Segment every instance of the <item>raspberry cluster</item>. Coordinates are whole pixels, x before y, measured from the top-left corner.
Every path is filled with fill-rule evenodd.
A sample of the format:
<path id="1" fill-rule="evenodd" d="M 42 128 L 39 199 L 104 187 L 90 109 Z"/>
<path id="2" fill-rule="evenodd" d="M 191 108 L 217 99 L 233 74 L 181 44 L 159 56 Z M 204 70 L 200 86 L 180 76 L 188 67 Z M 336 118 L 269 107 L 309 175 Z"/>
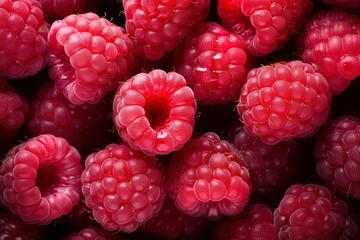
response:
<path id="1" fill-rule="evenodd" d="M 0 239 L 63 240 L 67 239 L 162 240 L 234 239 L 275 240 L 304 240 L 315 239 L 360 240 L 360 114 L 358 107 L 360 100 L 360 21 L 358 0 L 126 0 L 119 1 L 75 0 L 0 0 Z"/>

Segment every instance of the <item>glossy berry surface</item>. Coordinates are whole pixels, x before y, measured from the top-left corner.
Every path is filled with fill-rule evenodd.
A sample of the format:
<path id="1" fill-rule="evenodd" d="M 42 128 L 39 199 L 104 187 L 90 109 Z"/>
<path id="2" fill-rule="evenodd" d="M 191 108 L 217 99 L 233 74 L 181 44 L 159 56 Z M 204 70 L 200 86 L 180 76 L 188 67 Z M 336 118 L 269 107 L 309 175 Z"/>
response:
<path id="1" fill-rule="evenodd" d="M 174 153 L 170 161 L 167 171 L 167 180 L 166 184 L 169 197 L 174 201 L 177 208 L 187 214 L 194 217 L 198 217 L 202 216 L 211 220 L 217 220 L 223 215 L 234 215 L 240 213 L 248 202 L 251 191 L 250 178 L 248 170 L 237 151 L 235 151 L 227 141 L 223 140 L 216 134 L 211 131 L 190 140 L 182 149 Z"/>
<path id="2" fill-rule="evenodd" d="M 85 203 L 91 209 L 95 220 L 104 228 L 111 231 L 117 231 L 132 232 L 145 222 L 160 210 L 163 204 L 165 196 L 164 188 L 162 184 L 164 180 L 164 173 L 162 168 L 154 157 L 146 155 L 140 151 L 134 150 L 127 145 L 123 144 L 110 144 L 106 148 L 91 154 L 85 159 L 85 169 L 82 174 L 81 178 L 82 186 L 82 192 L 85 197 Z"/>
<path id="3" fill-rule="evenodd" d="M 317 172 L 321 179 L 327 184 L 338 191 L 345 196 L 360 199 L 360 163 L 359 159 L 360 139 L 360 123 L 358 119 L 350 116 L 341 116 L 328 122 L 318 136 L 315 149 L 315 155 L 317 162 Z"/>
<path id="4" fill-rule="evenodd" d="M 349 87 L 351 81 L 360 76 L 360 71 L 358 67 L 360 60 L 360 51 L 358 46 L 360 45 L 360 37 L 358 33 L 360 28 L 360 17 L 357 15 L 337 10 L 325 10 L 316 13 L 307 23 L 303 32 L 303 37 L 299 38 L 304 40 L 299 40 L 299 49 L 303 48 L 302 57 L 303 61 L 312 64 L 316 70 L 322 74 L 328 81 L 331 92 L 336 96 Z"/>
<path id="5" fill-rule="evenodd" d="M 140 57 L 151 60 L 157 60 L 163 57 L 168 53 L 175 49 L 188 34 L 196 24 L 206 19 L 209 13 L 211 0 L 177 0 L 173 1 L 161 0 L 152 1 L 128 0 L 123 0 L 122 2 L 126 19 L 125 24 L 125 28 L 128 34 L 134 39 L 135 53 Z"/>
<path id="6" fill-rule="evenodd" d="M 328 84 L 325 78 L 312 67 L 311 65 L 298 60 L 284 63 L 280 62 L 271 65 L 267 65 L 252 69 L 248 75 L 247 80 L 240 95 L 237 110 L 244 125 L 245 130 L 248 134 L 259 137 L 264 143 L 272 145 L 284 140 L 290 140 L 294 138 L 302 138 L 314 135 L 327 120 L 329 116 L 331 108 L 331 95 Z"/>
<path id="7" fill-rule="evenodd" d="M 69 213 L 72 209 L 79 201 L 81 193 L 81 182 L 79 181 L 82 170 L 80 155 L 78 151 L 73 147 L 69 145 L 65 139 L 48 134 L 43 134 L 28 140 L 10 149 L 2 163 L 0 170 L 0 199 L 3 205 L 7 207 L 15 214 L 21 217 L 25 223 L 32 224 L 46 225 L 64 215 Z"/>
<path id="8" fill-rule="evenodd" d="M 4 77 L 9 79 L 22 78 L 35 75 L 45 67 L 45 56 L 47 37 L 49 29 L 49 25 L 45 22 L 41 5 L 37 0 L 5 0 L 0 3 L 0 59 L 0 77 Z"/>
<path id="9" fill-rule="evenodd" d="M 232 33 L 216 22 L 205 22 L 196 27 L 184 41 L 183 47 L 174 54 L 174 60 L 179 73 L 184 76 L 188 84 L 193 90 L 198 103 L 201 104 L 224 104 L 232 101 L 236 101 L 240 93 L 241 87 L 245 82 L 248 69 L 248 57 L 245 48 L 246 48 L 245 41 L 241 36 Z"/>
<path id="10" fill-rule="evenodd" d="M 245 38 L 248 52 L 255 56 L 263 56 L 280 49 L 294 35 L 300 30 L 307 19 L 307 16 L 311 13 L 313 5 L 312 1 L 308 0 L 283 1 L 265 0 L 259 1 L 243 0 L 218 0 L 217 12 L 223 26 L 227 28 L 232 32 L 239 34 Z"/>
<path id="11" fill-rule="evenodd" d="M 123 80 L 131 70 L 131 67 L 134 63 L 135 59 L 132 52 L 132 43 L 126 34 L 123 28 L 115 25 L 106 19 L 100 17 L 94 13 L 89 12 L 82 14 L 74 14 L 66 16 L 64 19 L 58 20 L 52 24 L 48 35 L 46 60 L 49 67 L 49 75 L 54 82 L 57 90 L 62 92 L 69 101 L 74 104 L 93 103 L 99 102 L 105 95 L 108 91 L 113 90 L 117 87 L 119 81 Z"/>
<path id="12" fill-rule="evenodd" d="M 346 227 L 345 220 L 348 209 L 347 203 L 340 199 L 338 199 L 332 194 L 328 188 L 318 184 L 295 184 L 288 188 L 283 198 L 274 212 L 274 223 L 278 231 L 278 239 L 334 239 L 343 235 Z M 352 233 L 357 232 L 357 227 L 351 223 Z M 350 239 L 355 236 L 348 236 Z"/>
<path id="13" fill-rule="evenodd" d="M 161 154 L 164 155 L 180 149 L 192 136 L 193 128 L 197 106 L 193 91 L 186 84 L 185 78 L 177 72 L 166 72 L 160 69 L 156 69 L 148 73 L 141 73 L 137 74 L 119 86 L 114 98 L 113 107 L 113 118 L 118 132 L 122 139 L 132 147 L 142 151 L 149 155 Z"/>

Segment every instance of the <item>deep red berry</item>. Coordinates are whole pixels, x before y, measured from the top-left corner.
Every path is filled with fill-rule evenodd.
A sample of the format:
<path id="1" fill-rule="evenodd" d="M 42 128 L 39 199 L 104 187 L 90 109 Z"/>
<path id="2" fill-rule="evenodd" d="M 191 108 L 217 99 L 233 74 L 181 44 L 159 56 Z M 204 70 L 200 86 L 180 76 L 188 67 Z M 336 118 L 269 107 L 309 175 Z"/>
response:
<path id="1" fill-rule="evenodd" d="M 342 116 L 328 121 L 317 137 L 315 151 L 315 155 L 317 162 L 317 173 L 324 182 L 342 194 L 353 198 L 360 199 L 360 121 L 354 117 L 348 116 Z"/>
<path id="2" fill-rule="evenodd" d="M 157 60 L 163 57 L 168 53 L 175 49 L 179 44 L 189 33 L 195 25 L 204 20 L 208 16 L 210 8 L 210 0 L 177 0 L 173 1 L 161 0 L 152 1 L 130 0 L 122 0 L 126 20 L 125 25 L 126 32 L 134 39 L 135 51 L 137 55 L 150 60 Z"/>
<path id="3" fill-rule="evenodd" d="M 240 93 L 241 87 L 246 82 L 246 76 L 250 64 L 245 50 L 246 46 L 245 41 L 241 36 L 231 33 L 219 24 L 215 22 L 207 22 L 200 24 L 186 37 L 181 49 L 177 50 L 174 55 L 177 71 L 184 76 L 188 84 L 193 90 L 196 98 L 199 104 L 223 104 L 237 100 Z"/>
<path id="4" fill-rule="evenodd" d="M 252 195 L 263 198 L 269 201 L 275 201 L 281 198 L 287 188 L 301 177 L 301 155 L 302 148 L 300 143 L 289 141 L 283 141 L 273 145 L 264 144 L 259 138 L 247 134 L 243 127 L 238 129 L 238 131 L 233 142 L 235 147 L 239 150 L 241 157 L 245 161 L 249 171 L 252 188 Z"/>
<path id="5" fill-rule="evenodd" d="M 271 209 L 265 205 L 257 203 L 254 203 L 247 206 L 242 213 L 231 217 L 226 217 L 220 220 L 215 232 L 215 240 L 241 240 L 245 239 L 250 240 L 277 240 L 277 231 L 273 223 L 273 213 Z"/>
<path id="6" fill-rule="evenodd" d="M 44 17 L 49 21 L 51 21 L 63 18 L 71 14 L 74 14 L 85 13 L 86 11 L 91 9 L 89 5 L 91 4 L 95 1 L 93 0 L 88 1 L 84 0 L 37 0 L 41 3 L 44 14 Z"/>
<path id="7" fill-rule="evenodd" d="M 358 34 L 360 30 L 360 17 L 354 14 L 335 10 L 319 11 L 308 21 L 303 32 L 299 35 L 298 48 L 303 50 L 302 55 L 303 61 L 312 64 L 314 68 L 324 76 L 328 81 L 331 92 L 336 95 L 341 93 L 349 86 L 350 82 L 360 76 L 360 71 L 359 67 L 360 61 L 360 35 Z"/>
<path id="8" fill-rule="evenodd" d="M 4 77 L 9 79 L 20 78 L 24 78 L 35 75 L 45 67 L 45 54 L 47 38 L 49 27 L 47 23 L 44 20 L 41 4 L 35 0 L 5 0 L 0 2 L 0 77 Z"/>
<path id="9" fill-rule="evenodd" d="M 332 8 L 342 10 L 351 11 L 355 11 L 359 9 L 360 7 L 360 1 L 358 0 L 321 0 L 322 2 L 331 6 Z"/>
<path id="10" fill-rule="evenodd" d="M 344 234 L 345 224 L 346 223 L 345 219 L 348 212 L 348 206 L 346 202 L 340 199 L 335 198 L 329 190 L 328 188 L 318 184 L 307 184 L 295 184 L 289 187 L 284 196 L 277 207 L 274 212 L 274 223 L 278 231 L 278 240 L 286 239 L 289 240 L 295 239 L 299 240 L 304 239 L 340 239 L 338 237 Z M 350 224 L 351 231 L 348 227 L 347 233 L 354 234 L 345 239 L 351 239 L 358 232 L 356 225 Z"/>
<path id="11" fill-rule="evenodd" d="M 123 28 L 115 25 L 106 19 L 100 17 L 94 13 L 89 12 L 82 14 L 74 14 L 66 16 L 64 19 L 55 21 L 51 26 L 48 38 L 46 60 L 49 67 L 49 75 L 55 82 L 56 89 L 64 94 L 67 99 L 74 104 L 95 103 L 99 102 L 105 95 L 108 91 L 116 89 L 118 83 L 124 79 L 131 70 L 135 61 L 132 46 L 132 42 L 126 34 Z"/>
<path id="12" fill-rule="evenodd" d="M 159 213 L 157 214 L 144 224 L 143 229 L 144 232 L 150 232 L 158 234 L 166 239 L 171 239 L 186 238 L 197 232 L 200 228 L 201 224 L 204 219 L 199 217 L 198 218 L 190 216 L 177 209 L 174 203 L 171 199 L 167 198 L 164 203 Z"/>
<path id="13" fill-rule="evenodd" d="M 82 170 L 80 154 L 74 147 L 70 146 L 65 139 L 48 134 L 43 134 L 28 140 L 10 149 L 2 163 L 0 170 L 0 199 L 4 206 L 8 207 L 14 214 L 18 215 L 27 223 L 45 225 L 62 216 L 69 213 L 75 205 L 79 202 L 81 191 L 81 182 L 79 181 Z"/>
<path id="14" fill-rule="evenodd" d="M 174 201 L 177 208 L 188 215 L 195 217 L 203 216 L 208 219 L 213 220 L 219 219 L 223 215 L 234 215 L 240 213 L 247 204 L 251 192 L 250 177 L 244 162 L 236 150 L 225 140 L 221 140 L 219 136 L 211 131 L 190 140 L 182 149 L 174 153 L 170 161 L 167 173 L 167 188 L 169 197 Z"/>
<path id="15" fill-rule="evenodd" d="M 111 134 L 113 124 L 112 120 L 109 116 L 111 112 L 111 106 L 109 106 L 103 101 L 96 104 L 92 104 L 86 103 L 79 105 L 72 104 L 69 100 L 65 98 L 63 94 L 55 89 L 54 83 L 52 81 L 44 83 L 40 88 L 30 102 L 30 112 L 26 126 L 27 132 L 32 136 L 43 134 L 52 134 L 56 136 L 65 138 L 68 142 L 83 154 L 87 154 L 96 148 L 105 147 L 108 139 L 115 139 Z"/>
<path id="16" fill-rule="evenodd" d="M 36 240 L 41 239 L 45 235 L 43 230 L 40 226 L 36 225 L 28 225 L 24 223 L 21 219 L 13 214 L 9 211 L 5 209 L 0 208 L 0 238 L 5 240 L 5 239 L 28 240 Z"/>
<path id="17" fill-rule="evenodd" d="M 0 146 L 7 146 L 16 136 L 16 135 L 25 122 L 27 118 L 29 110 L 28 107 L 28 103 L 26 99 L 17 93 L 17 92 L 13 87 L 9 85 L 5 79 L 0 77 Z"/>
<path id="18" fill-rule="evenodd" d="M 116 127 L 121 137 L 125 141 L 132 147 L 142 151 L 149 155 L 162 154 L 168 154 L 173 151 L 179 150 L 191 137 L 195 120 L 195 115 L 197 107 L 193 91 L 187 85 L 183 76 L 175 72 L 166 72 L 162 70 L 156 69 L 148 73 L 139 73 L 120 85 L 115 95 L 113 106 L 113 116 Z"/>
<path id="19" fill-rule="evenodd" d="M 85 169 L 82 174 L 81 181 L 83 183 L 82 192 L 85 197 L 85 203 L 92 211 L 95 220 L 107 230 L 116 231 L 132 232 L 157 213 L 161 208 L 165 198 L 165 193 L 163 185 L 164 177 L 164 171 L 155 157 L 146 155 L 140 151 L 134 150 L 127 145 L 123 144 L 110 144 L 106 148 L 91 154 L 85 159 Z"/>
<path id="20" fill-rule="evenodd" d="M 247 80 L 240 95 L 237 109 L 241 119 L 244 123 L 244 127 L 248 134 L 259 137 L 264 142 L 268 144 L 275 144 L 283 140 L 290 140 L 294 138 L 304 138 L 315 134 L 328 118 L 331 108 L 331 95 L 327 81 L 321 74 L 316 72 L 310 64 L 304 63 L 298 60 L 287 62 L 279 62 L 272 65 L 266 65 L 253 69 L 249 72 Z"/>
<path id="21" fill-rule="evenodd" d="M 248 52 L 253 55 L 258 56 L 263 56 L 281 48 L 285 43 L 299 31 L 305 22 L 312 9 L 312 1 L 308 0 L 283 1 L 265 0 L 260 1 L 246 0 L 238 1 L 240 0 L 218 0 L 217 12 L 222 22 L 222 25 L 231 31 L 245 37 Z"/>

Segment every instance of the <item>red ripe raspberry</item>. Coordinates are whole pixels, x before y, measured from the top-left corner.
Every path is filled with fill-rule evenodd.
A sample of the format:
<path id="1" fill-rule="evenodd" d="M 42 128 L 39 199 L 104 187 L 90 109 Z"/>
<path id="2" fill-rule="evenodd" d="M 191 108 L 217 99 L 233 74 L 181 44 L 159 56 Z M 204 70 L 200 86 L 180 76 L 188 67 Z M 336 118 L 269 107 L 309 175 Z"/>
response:
<path id="1" fill-rule="evenodd" d="M 348 212 L 348 206 L 346 202 L 340 199 L 336 199 L 326 187 L 316 184 L 294 184 L 287 190 L 283 198 L 274 212 L 274 223 L 278 231 L 278 239 L 283 240 L 322 239 L 353 239 L 354 235 L 357 234 L 357 227 L 353 223 L 346 220 Z M 346 236 L 346 233 L 352 233 L 346 238 L 339 238 L 341 235 Z"/>
<path id="2" fill-rule="evenodd" d="M 197 106 L 194 97 L 193 91 L 187 86 L 183 76 L 175 72 L 166 72 L 156 69 L 148 73 L 140 73 L 129 79 L 119 87 L 115 95 L 113 106 L 113 118 L 120 136 L 132 147 L 142 151 L 149 155 L 162 154 L 167 154 L 173 151 L 179 150 L 192 136 L 193 128 Z"/>
<path id="3" fill-rule="evenodd" d="M 69 15 L 63 19 L 55 21 L 51 26 L 48 38 L 48 44 L 46 58 L 49 69 L 50 76 L 55 82 L 56 89 L 63 92 L 66 98 L 70 100 L 73 104 L 96 103 L 100 101 L 108 91 L 116 89 L 118 82 L 124 79 L 130 71 L 135 60 L 132 50 L 132 43 L 122 28 L 113 24 L 106 19 L 89 12 L 89 13 Z"/>
<path id="4" fill-rule="evenodd" d="M 15 137 L 19 130 L 23 125 L 26 120 L 28 113 L 28 104 L 25 98 L 19 95 L 15 89 L 7 83 L 5 79 L 0 77 L 0 146 L 5 146 L 11 143 L 11 142 Z"/>
<path id="5" fill-rule="evenodd" d="M 203 221 L 203 218 L 196 218 L 188 215 L 177 209 L 174 203 L 171 199 L 167 198 L 164 203 L 159 213 L 157 214 L 144 224 L 143 231 L 148 232 L 156 233 L 165 238 L 166 239 L 185 239 L 195 233 L 199 230 Z"/>
<path id="6" fill-rule="evenodd" d="M 325 124 L 325 125 L 321 132 L 317 135 L 317 139 L 315 147 L 315 157 L 317 161 L 317 170 L 318 174 L 324 181 L 328 185 L 337 190 L 342 194 L 346 196 L 350 196 L 357 199 L 360 199 L 360 156 L 360 121 L 352 116 L 345 116 L 333 119 Z"/>
<path id="7" fill-rule="evenodd" d="M 360 76 L 360 70 L 359 66 L 360 62 L 360 37 L 359 33 L 360 29 L 360 17 L 354 14 L 333 10 L 319 11 L 308 21 L 303 32 L 298 42 L 298 48 L 303 49 L 302 56 L 303 61 L 309 63 L 328 80 L 330 89 L 333 94 L 339 94 L 349 86 L 350 82 Z"/>
<path id="8" fill-rule="evenodd" d="M 93 226 L 89 226 L 79 231 L 70 233 L 67 237 L 64 238 L 64 240 L 110 240 L 108 239 L 115 240 L 122 240 L 126 239 L 124 238 L 118 234 L 114 234 L 104 229 L 99 229 Z"/>
<path id="9" fill-rule="evenodd" d="M 90 10 L 88 6 L 90 3 L 95 1 L 93 0 L 88 1 L 84 0 L 60 0 L 62 1 L 54 0 L 37 0 L 41 3 L 45 17 L 51 21 L 66 17 L 67 16 L 74 13 L 84 13 L 88 10 Z"/>
<path id="10" fill-rule="evenodd" d="M 238 130 L 234 140 L 234 146 L 238 149 L 243 160 L 245 161 L 249 171 L 252 188 L 252 194 L 266 199 L 272 201 L 279 199 L 282 197 L 286 189 L 298 179 L 300 178 L 301 172 L 301 168 L 298 159 L 301 158 L 301 151 L 302 149 L 300 143 L 289 141 L 283 141 L 273 145 L 269 145 L 264 143 L 259 139 L 253 136 L 247 134 L 243 127 Z"/>
<path id="11" fill-rule="evenodd" d="M 293 35 L 299 31 L 312 9 L 312 0 L 306 0 L 283 1 L 267 0 L 255 1 L 251 0 L 218 0 L 217 12 L 222 22 L 222 25 L 231 31 L 245 37 L 248 52 L 253 55 L 260 56 L 268 54 L 281 48 Z"/>
<path id="12" fill-rule="evenodd" d="M 27 240 L 32 240 L 43 239 L 40 237 L 43 237 L 44 233 L 41 227 L 37 225 L 28 225 L 24 223 L 21 219 L 14 215 L 9 211 L 0 208 L 0 238 L 4 240 L 6 239 Z"/>
<path id="13" fill-rule="evenodd" d="M 263 204 L 254 203 L 246 207 L 243 212 L 237 215 L 230 217 L 223 218 L 219 223 L 216 229 L 215 234 L 215 240 L 241 240 L 245 239 L 250 240 L 260 240 L 258 239 L 277 240 L 277 231 L 273 223 L 273 213 L 270 208 Z"/>
<path id="14" fill-rule="evenodd" d="M 176 207 L 183 212 L 191 216 L 196 217 L 203 216 L 210 220 L 214 220 L 218 219 L 223 215 L 234 215 L 240 213 L 247 204 L 251 192 L 250 177 L 244 162 L 238 153 L 227 141 L 221 140 L 219 136 L 211 131 L 192 139 L 180 150 L 174 153 L 170 161 L 169 167 L 167 171 L 167 187 L 169 197 L 174 200 Z"/>
<path id="15" fill-rule="evenodd" d="M 45 54 L 47 37 L 49 29 L 49 25 L 44 20 L 41 4 L 35 0 L 3 0 L 0 4 L 0 77 L 5 77 L 9 79 L 20 78 L 25 78 L 36 74 L 42 70 L 45 66 Z"/>
<path id="16" fill-rule="evenodd" d="M 150 60 L 158 60 L 177 47 L 181 40 L 185 38 L 196 24 L 204 20 L 208 16 L 210 8 L 210 0 L 177 0 L 173 1 L 161 0 L 151 1 L 131 0 L 124 0 L 122 1 L 126 19 L 125 26 L 126 31 L 134 38 L 135 52 L 137 55 Z"/>
<path id="17" fill-rule="evenodd" d="M 128 146 L 124 144 L 110 144 L 106 148 L 91 154 L 85 159 L 85 169 L 82 174 L 81 179 L 83 184 L 82 191 L 85 197 L 85 204 L 92 210 L 95 220 L 99 223 L 106 229 L 111 231 L 116 230 L 127 232 L 133 232 L 141 225 L 156 214 L 162 207 L 165 197 L 165 193 L 163 185 L 164 177 L 164 171 L 155 157 L 146 155 L 140 151 L 133 150 Z"/>
<path id="18" fill-rule="evenodd" d="M 327 81 L 320 73 L 317 73 L 311 65 L 296 60 L 289 62 L 279 62 L 272 65 L 267 65 L 252 69 L 249 73 L 247 81 L 244 86 L 239 99 L 239 103 L 237 109 L 240 116 L 244 123 L 244 127 L 248 134 L 255 136 L 259 136 L 261 140 L 267 144 L 273 145 L 283 140 L 289 140 L 295 138 L 302 138 L 310 136 L 316 133 L 321 125 L 325 124 L 330 112 L 331 95 Z"/>
<path id="19" fill-rule="evenodd" d="M 237 100 L 241 90 L 241 86 L 246 82 L 246 76 L 249 67 L 247 55 L 245 51 L 246 46 L 245 41 L 241 36 L 231 33 L 217 23 L 213 22 L 206 22 L 201 24 L 186 38 L 181 50 L 178 50 L 174 56 L 178 72 L 183 75 L 192 89 L 199 104 L 223 104 Z"/>
<path id="20" fill-rule="evenodd" d="M 48 134 L 44 134 L 33 138 L 16 146 L 9 151 L 2 163 L 0 170 L 0 201 L 15 214 L 20 216 L 25 222 L 31 224 L 36 223 L 41 225 L 45 225 L 62 216 L 69 213 L 75 205 L 79 202 L 81 191 L 81 182 L 79 181 L 82 170 L 80 154 L 74 147 L 70 146 L 65 139 Z"/>
<path id="21" fill-rule="evenodd" d="M 110 132 L 113 124 L 111 118 L 108 117 L 111 111 L 111 107 L 104 102 L 100 102 L 96 104 L 85 103 L 81 105 L 75 105 L 68 101 L 61 92 L 57 92 L 52 81 L 51 81 L 42 85 L 30 103 L 30 114 L 26 125 L 28 133 L 33 136 L 41 134 L 52 134 L 56 136 L 65 138 L 70 144 L 80 151 L 80 153 L 85 154 L 91 151 L 95 148 L 106 146 L 106 140 L 111 137 Z"/>

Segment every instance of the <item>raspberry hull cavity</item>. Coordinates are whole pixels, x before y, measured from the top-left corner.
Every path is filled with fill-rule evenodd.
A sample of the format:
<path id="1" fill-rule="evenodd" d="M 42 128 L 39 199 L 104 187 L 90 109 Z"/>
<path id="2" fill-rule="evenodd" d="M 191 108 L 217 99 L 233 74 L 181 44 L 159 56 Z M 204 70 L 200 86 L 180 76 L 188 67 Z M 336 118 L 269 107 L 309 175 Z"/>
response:
<path id="1" fill-rule="evenodd" d="M 176 72 L 167 72 L 157 69 L 147 73 L 139 73 L 128 80 L 119 87 L 116 93 L 113 104 L 114 119 L 118 132 L 124 141 L 134 148 L 142 151 L 149 155 L 162 154 L 168 154 L 181 148 L 192 136 L 193 128 L 197 106 L 193 92 L 186 84 L 184 77 Z"/>

